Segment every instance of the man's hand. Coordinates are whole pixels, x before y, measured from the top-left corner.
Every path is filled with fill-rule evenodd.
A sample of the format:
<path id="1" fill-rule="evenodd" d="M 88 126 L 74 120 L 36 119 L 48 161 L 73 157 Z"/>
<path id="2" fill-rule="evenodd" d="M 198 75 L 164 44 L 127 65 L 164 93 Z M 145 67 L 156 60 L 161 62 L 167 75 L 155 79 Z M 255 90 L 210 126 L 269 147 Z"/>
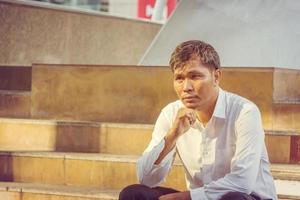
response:
<path id="1" fill-rule="evenodd" d="M 159 200 L 191 200 L 190 193 L 189 191 L 187 191 L 183 192 L 173 193 L 165 195 L 159 197 Z"/>
<path id="2" fill-rule="evenodd" d="M 189 130 L 191 126 L 195 123 L 196 119 L 196 114 L 194 110 L 186 108 L 182 108 L 178 110 L 174 123 L 172 129 L 174 130 L 169 133 L 174 134 L 175 138 L 177 138 L 183 134 L 188 130 Z"/>
<path id="3" fill-rule="evenodd" d="M 173 125 L 169 132 L 168 132 L 164 138 L 165 140 L 165 146 L 158 158 L 155 162 L 158 166 L 163 159 L 174 147 L 178 138 L 182 135 L 195 123 L 196 119 L 196 115 L 194 110 L 186 108 L 182 108 L 178 110 L 178 111 Z"/>

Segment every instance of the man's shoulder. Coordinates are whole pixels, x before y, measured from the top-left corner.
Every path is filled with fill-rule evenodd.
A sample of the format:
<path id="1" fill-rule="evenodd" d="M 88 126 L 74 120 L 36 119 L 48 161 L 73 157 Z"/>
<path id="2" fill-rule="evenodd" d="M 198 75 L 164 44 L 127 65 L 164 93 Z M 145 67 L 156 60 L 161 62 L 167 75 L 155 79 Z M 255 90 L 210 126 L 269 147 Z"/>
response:
<path id="1" fill-rule="evenodd" d="M 227 111 L 232 112 L 238 111 L 238 112 L 242 110 L 250 110 L 254 109 L 255 110 L 259 110 L 259 109 L 255 103 L 248 99 L 238 94 L 226 91 L 225 91 L 227 110 Z"/>
<path id="2" fill-rule="evenodd" d="M 184 107 L 183 103 L 179 100 L 178 100 L 171 102 L 165 106 L 162 110 L 164 112 L 168 114 L 177 113 L 177 112 L 180 108 Z"/>

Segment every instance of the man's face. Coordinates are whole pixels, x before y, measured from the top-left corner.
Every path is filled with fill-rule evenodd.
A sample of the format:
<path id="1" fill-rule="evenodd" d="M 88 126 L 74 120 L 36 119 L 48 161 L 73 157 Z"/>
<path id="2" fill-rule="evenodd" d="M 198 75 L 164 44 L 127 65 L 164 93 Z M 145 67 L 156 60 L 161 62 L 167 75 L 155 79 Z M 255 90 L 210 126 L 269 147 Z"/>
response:
<path id="1" fill-rule="evenodd" d="M 213 104 L 217 96 L 220 73 L 220 70 L 211 70 L 207 67 L 202 64 L 199 58 L 195 58 L 190 60 L 182 67 L 174 70 L 174 88 L 179 98 L 187 108 L 196 109 L 194 110 L 203 111 Z"/>

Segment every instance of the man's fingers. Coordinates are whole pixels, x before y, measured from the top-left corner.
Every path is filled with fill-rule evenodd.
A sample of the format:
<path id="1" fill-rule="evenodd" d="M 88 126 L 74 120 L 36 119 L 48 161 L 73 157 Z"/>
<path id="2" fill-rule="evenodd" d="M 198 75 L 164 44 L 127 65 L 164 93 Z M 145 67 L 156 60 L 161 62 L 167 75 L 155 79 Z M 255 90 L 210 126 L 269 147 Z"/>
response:
<path id="1" fill-rule="evenodd" d="M 175 126 L 177 127 L 180 133 L 180 135 L 185 132 L 191 127 L 193 126 L 196 121 L 196 114 L 194 110 L 185 108 L 181 108 L 178 112 L 176 118 Z"/>
<path id="2" fill-rule="evenodd" d="M 196 120 L 196 116 L 194 112 L 190 112 L 186 113 L 186 118 L 187 116 L 190 125 L 193 125 L 194 124 Z"/>

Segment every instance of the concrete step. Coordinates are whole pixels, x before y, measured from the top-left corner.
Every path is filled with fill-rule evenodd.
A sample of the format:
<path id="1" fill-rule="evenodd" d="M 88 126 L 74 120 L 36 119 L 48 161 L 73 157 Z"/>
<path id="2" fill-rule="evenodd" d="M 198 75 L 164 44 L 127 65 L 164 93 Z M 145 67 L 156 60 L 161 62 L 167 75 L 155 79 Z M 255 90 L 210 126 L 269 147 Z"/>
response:
<path id="1" fill-rule="evenodd" d="M 70 152 L 88 152 L 99 153 L 126 154 L 141 154 L 146 147 L 150 140 L 153 127 L 153 125 L 135 124 L 125 124 L 107 123 L 87 122 L 42 120 L 16 119 L 7 118 L 0 118 L 0 151 L 47 151 Z"/>
<path id="2" fill-rule="evenodd" d="M 83 187 L 65 186 L 51 185 L 41 184 L 27 183 L 5 182 L 0 182 L 0 195 L 1 199 L 10 200 L 49 200 L 47 199 L 56 200 L 114 200 L 118 199 L 119 190 L 100 189 L 95 187 Z"/>
<path id="3" fill-rule="evenodd" d="M 132 123 L 154 123 L 161 109 L 170 102 L 177 99 L 173 90 L 172 73 L 168 67 L 117 66 L 92 66 L 52 65 L 33 65 L 32 74 L 32 116 L 36 118 L 70 120 L 97 121 L 109 122 Z M 300 120 L 300 89 L 296 86 L 300 84 L 300 75 L 299 70 L 285 70 L 274 68 L 224 68 L 221 85 L 225 90 L 232 91 L 248 98 L 256 103 L 261 110 L 262 114 L 264 127 L 271 130 L 277 129 L 284 130 L 294 129 L 300 131 L 300 125 L 296 122 Z"/>
<path id="4" fill-rule="evenodd" d="M 80 186 L 96 186 L 107 189 L 108 188 L 119 189 L 128 184 L 132 184 L 137 182 L 135 168 L 136 170 L 136 162 L 137 156 L 121 156 L 101 154 L 56 153 L 0 153 L 0 163 L 4 163 L 0 167 L 1 174 L 0 172 L 1 181 L 8 181 L 34 183 Z M 173 172 L 173 179 L 179 179 L 175 175 L 179 173 Z M 180 182 L 184 183 L 182 174 L 180 175 Z M 172 171 L 181 170 L 175 167 L 176 168 Z M 47 167 L 47 173 L 44 172 Z"/>
<path id="5" fill-rule="evenodd" d="M 31 92 L 29 91 L 9 90 L 11 91 L 5 90 L 0 90 L 0 117 L 9 117 L 26 118 L 30 118 L 31 100 Z"/>
<path id="6" fill-rule="evenodd" d="M 33 117 L 37 118 L 69 120 L 97 121 L 135 123 L 154 123 L 160 110 L 168 103 L 177 98 L 172 87 L 172 75 L 168 67 L 158 67 L 154 68 L 130 66 L 108 66 L 38 65 L 32 67 L 0 66 L 0 117 L 30 117 L 32 112 Z M 228 91 L 232 91 L 252 100 L 261 108 L 264 127 L 271 130 L 300 130 L 300 124 L 296 122 L 300 121 L 300 91 L 296 85 L 300 84 L 300 71 L 274 68 L 224 68 L 221 86 Z M 33 88 L 31 108 L 31 83 Z M 138 99 L 139 104 L 131 99 Z M 117 114 L 121 109 L 123 115 Z M 121 95 L 123 101 L 118 101 Z M 250 77 L 257 77 L 255 81 Z M 129 76 L 132 81 L 127 81 Z"/>
<path id="7" fill-rule="evenodd" d="M 101 153 L 141 155 L 151 139 L 153 125 L 137 124 L 100 123 L 96 122 L 62 121 L 46 120 L 20 119 L 0 118 L 0 151 L 45 151 L 68 152 L 80 152 Z M 300 151 L 298 153 L 300 137 L 300 133 L 293 131 L 276 131 L 266 130 L 266 143 L 271 163 L 300 163 Z"/>
<path id="8" fill-rule="evenodd" d="M 278 196 L 278 198 L 283 200 L 284 199 L 295 199 L 299 200 L 300 198 L 300 192 L 299 190 L 300 186 L 300 182 L 292 181 L 279 180 L 275 180 L 275 185 Z"/>
<path id="9" fill-rule="evenodd" d="M 129 184 L 137 183 L 136 174 L 136 164 L 137 156 L 113 155 L 109 154 L 73 153 L 48 153 L 1 153 L 0 156 L 0 175 L 1 181 L 20 182 L 48 184 L 78 186 L 97 187 L 105 189 L 119 189 Z M 277 179 L 300 182 L 300 165 L 284 165 L 272 164 L 271 170 L 275 179 Z M 173 187 L 180 190 L 185 190 L 184 169 L 179 161 L 175 161 L 174 165 L 171 170 L 166 180 L 165 186 Z"/>
<path id="10" fill-rule="evenodd" d="M 283 180 L 287 180 L 286 177 L 288 177 L 288 180 L 291 181 L 300 181 L 300 167 L 299 165 L 295 165 L 277 164 L 272 164 L 271 166 L 271 170 L 273 174 L 276 178 L 277 179 Z"/>
<path id="11" fill-rule="evenodd" d="M 10 200 L 40 200 L 44 199 L 59 200 L 106 200 L 117 200 L 118 198 L 119 190 L 100 189 L 96 187 L 85 187 L 63 186 L 51 185 L 39 184 L 27 183 L 5 182 L 0 182 L 0 195 L 3 199 Z M 300 200 L 300 195 L 296 187 L 300 187 L 293 182 L 287 181 L 276 181 L 275 183 L 277 190 L 279 200 L 284 200 L 288 199 L 293 200 Z"/>

